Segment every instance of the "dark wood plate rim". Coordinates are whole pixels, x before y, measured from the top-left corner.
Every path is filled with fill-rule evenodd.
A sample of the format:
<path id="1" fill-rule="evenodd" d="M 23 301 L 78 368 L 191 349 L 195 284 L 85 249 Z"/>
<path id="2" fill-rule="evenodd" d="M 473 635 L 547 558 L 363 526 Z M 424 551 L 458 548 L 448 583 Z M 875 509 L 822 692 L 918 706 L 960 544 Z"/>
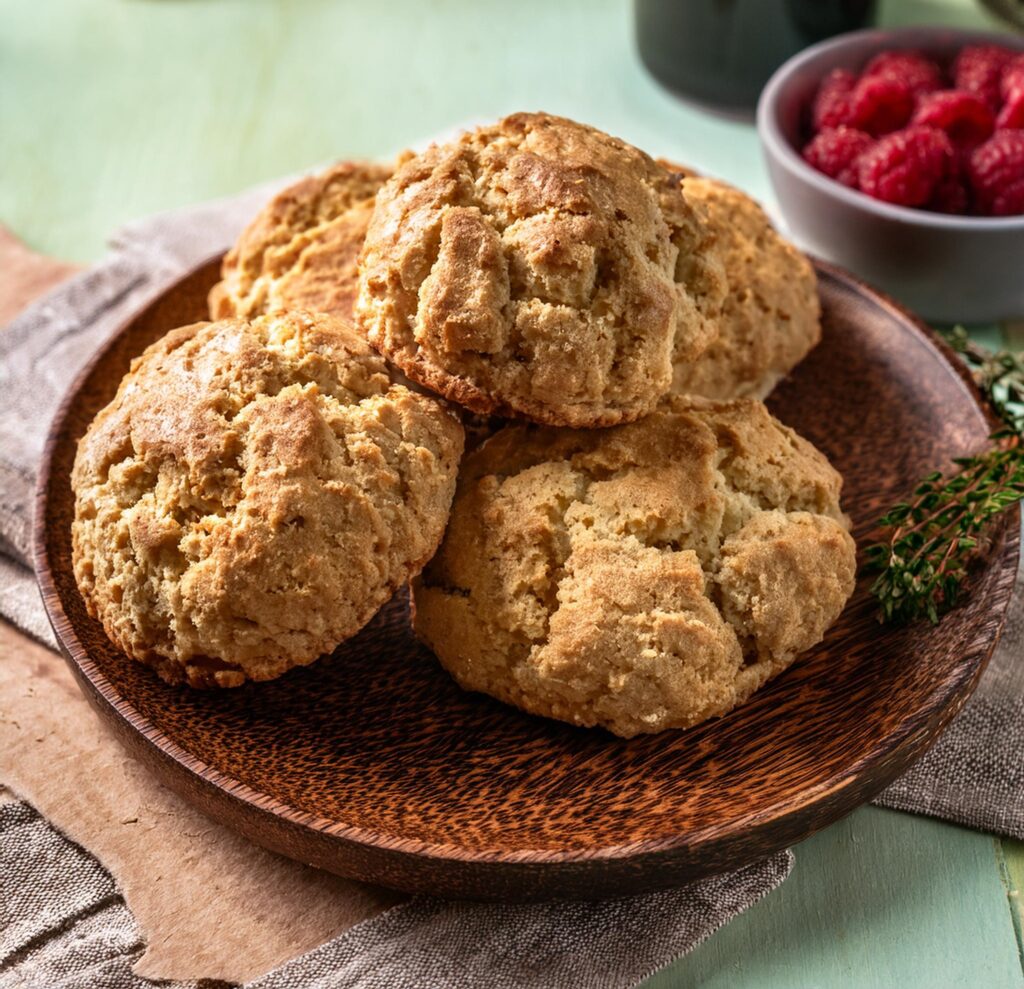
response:
<path id="1" fill-rule="evenodd" d="M 708 828 L 662 838 L 648 839 L 596 849 L 521 849 L 508 851 L 466 848 L 385 834 L 317 816 L 270 797 L 202 762 L 148 722 L 117 690 L 91 658 L 61 604 L 50 559 L 45 523 L 51 491 L 55 485 L 52 469 L 55 450 L 64 440 L 67 419 L 85 382 L 140 314 L 203 268 L 221 258 L 218 253 L 153 292 L 110 336 L 74 379 L 49 426 L 35 492 L 33 536 L 34 567 L 47 614 L 62 652 L 88 698 L 107 714 L 113 716 L 122 732 L 142 740 L 158 758 L 172 762 L 179 780 L 190 779 L 236 803 L 246 805 L 254 814 L 387 854 L 418 859 L 486 864 L 519 863 L 535 866 L 629 859 L 697 847 L 712 837 L 717 843 L 773 828 L 802 809 L 829 801 L 832 809 L 819 827 L 840 818 L 887 786 L 928 747 L 968 699 L 1002 635 L 1018 564 L 1020 508 L 1006 512 L 997 532 L 988 565 L 1002 564 L 1005 572 L 998 585 L 992 610 L 999 609 L 998 623 L 989 642 L 972 656 L 965 656 L 959 674 L 939 683 L 927 702 L 902 720 L 879 748 L 850 762 L 845 769 L 804 789 L 798 800 L 788 799 L 732 818 L 725 830 L 717 826 L 713 836 Z M 915 332 L 917 345 L 937 353 L 956 375 L 969 398 L 995 427 L 1000 424 L 965 366 L 949 346 L 920 319 L 896 301 L 834 265 L 813 258 L 818 271 L 855 290 L 857 295 L 906 322 Z M 849 807 L 834 799 L 845 789 L 861 782 L 866 768 L 885 767 L 874 776 L 870 793 L 862 791 Z"/>

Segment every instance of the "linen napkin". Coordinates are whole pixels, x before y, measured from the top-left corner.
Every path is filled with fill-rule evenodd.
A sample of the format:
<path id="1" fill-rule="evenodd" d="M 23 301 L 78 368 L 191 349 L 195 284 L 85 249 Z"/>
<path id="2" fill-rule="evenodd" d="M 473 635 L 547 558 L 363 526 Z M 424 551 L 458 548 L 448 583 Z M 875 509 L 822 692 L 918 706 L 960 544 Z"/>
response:
<path id="1" fill-rule="evenodd" d="M 474 989 L 535 989 L 584 986 L 603 989 L 631 986 L 703 940 L 719 926 L 779 884 L 789 872 L 791 859 L 786 853 L 762 863 L 679 890 L 591 903 L 557 903 L 533 905 L 467 904 L 417 896 L 246 985 L 246 989 L 327 989 L 332 986 L 365 989 Z M 107 872 L 89 854 L 55 830 L 27 804 L 15 802 L 0 807 L 0 902 L 9 914 L 0 928 L 0 989 L 141 989 L 158 984 L 134 975 L 131 964 L 144 950 L 140 933 Z M 210 980 L 173 983 L 174 989 L 213 989 Z"/>
<path id="2" fill-rule="evenodd" d="M 628 986 L 683 953 L 784 879 L 792 862 L 786 854 L 759 865 L 673 892 L 593 904 L 506 906 L 449 903 L 419 897 L 364 922 L 253 984 L 264 989 L 295 986 L 514 985 Z M 0 334 L 0 571 L 0 612 L 48 645 L 54 645 L 28 566 L 32 486 L 50 417 L 78 370 L 122 321 L 145 300 L 199 261 L 226 247 L 277 186 L 276 182 L 228 200 L 160 215 L 125 227 L 114 239 L 111 253 L 98 265 L 71 280 L 27 310 Z M 1024 838 L 1024 671 L 1014 662 L 1024 635 L 1024 590 L 1020 581 L 1005 635 L 977 691 L 930 752 L 878 800 L 881 804 L 941 817 L 1001 834 Z M 56 875 L 79 875 L 68 889 L 107 889 L 108 874 L 24 805 L 0 808 L 0 902 L 19 923 L 5 923 L 0 942 L 0 982 L 29 963 L 39 966 L 39 985 L 72 986 L 96 984 L 76 960 L 77 924 L 89 921 L 89 933 L 123 960 L 110 971 L 109 985 L 133 985 L 129 960 L 139 955 L 139 932 L 115 893 L 76 913 L 77 894 L 68 896 L 52 918 L 7 944 L 7 932 L 38 912 L 31 897 L 43 896 Z M 106 965 L 104 952 L 97 949 L 87 964 Z"/>

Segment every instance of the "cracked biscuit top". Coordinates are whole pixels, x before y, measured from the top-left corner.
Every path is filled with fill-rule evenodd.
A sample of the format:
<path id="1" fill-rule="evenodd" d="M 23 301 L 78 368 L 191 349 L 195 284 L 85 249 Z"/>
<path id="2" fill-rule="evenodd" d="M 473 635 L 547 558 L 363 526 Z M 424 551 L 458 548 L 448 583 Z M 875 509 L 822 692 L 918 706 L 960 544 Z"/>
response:
<path id="1" fill-rule="evenodd" d="M 762 208 L 750 197 L 723 182 L 689 175 L 682 182 L 684 196 L 704 218 L 719 250 L 729 287 L 719 321 L 719 333 L 698 362 L 680 356 L 675 362 L 672 392 L 721 399 L 743 396 L 766 397 L 780 379 L 790 372 L 821 339 L 820 308 L 815 271 L 805 255 L 776 232 Z"/>
<path id="2" fill-rule="evenodd" d="M 319 175 L 303 178 L 274 197 L 245 230 L 222 262 L 222 280 L 211 290 L 209 304 L 212 319 L 240 316 L 250 318 L 278 309 L 305 309 L 330 313 L 351 320 L 358 287 L 357 261 L 373 209 L 375 193 L 391 174 L 391 168 L 374 162 L 340 162 Z"/>
<path id="3" fill-rule="evenodd" d="M 601 725 L 622 736 L 686 727 L 729 711 L 818 642 L 837 618 L 855 586 L 855 547 L 839 502 L 841 478 L 813 446 L 773 418 L 758 400 L 715 402 L 668 397 L 648 418 L 612 429 L 583 431 L 519 426 L 505 428 L 468 456 L 460 475 L 449 526 L 440 551 L 414 583 L 416 631 L 460 684 L 535 713 L 586 726 Z"/>
<path id="4" fill-rule="evenodd" d="M 708 228 L 680 192 L 680 180 L 633 147 L 592 128 L 546 114 L 517 114 L 408 159 L 379 192 L 362 254 L 357 316 L 372 343 L 410 378 L 476 411 L 576 427 L 605 426 L 638 418 L 650 410 L 671 385 L 673 360 L 696 360 L 714 338 L 726 286 Z"/>
<path id="5" fill-rule="evenodd" d="M 333 317 L 297 311 L 265 317 L 196 324 L 170 332 L 136 359 L 112 402 L 98 414 L 79 445 L 71 481 L 76 498 L 73 537 L 74 574 L 87 605 L 119 649 L 152 666 L 166 680 L 199 686 L 235 686 L 246 679 L 265 680 L 312 661 L 358 631 L 399 587 L 431 557 L 444 531 L 463 443 L 462 428 L 440 402 L 391 383 L 384 362 L 349 324 Z"/>

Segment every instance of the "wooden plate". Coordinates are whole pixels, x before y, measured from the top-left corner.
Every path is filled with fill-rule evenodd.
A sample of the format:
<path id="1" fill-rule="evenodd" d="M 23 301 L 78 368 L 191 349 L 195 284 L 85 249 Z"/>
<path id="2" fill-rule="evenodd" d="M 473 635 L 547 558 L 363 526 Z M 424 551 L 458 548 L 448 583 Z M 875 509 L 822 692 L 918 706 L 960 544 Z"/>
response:
<path id="1" fill-rule="evenodd" d="M 36 519 L 36 568 L 55 632 L 85 692 L 134 753 L 174 789 L 212 817 L 281 853 L 339 873 L 406 890 L 476 898 L 594 897 L 658 889 L 744 865 L 808 836 L 872 797 L 922 753 L 969 696 L 1001 631 L 1017 567 L 1018 526 L 1005 523 L 987 565 L 975 575 L 967 602 L 936 627 L 896 630 L 879 626 L 865 580 L 826 641 L 738 711 L 696 729 L 628 740 L 525 715 L 484 697 L 462 692 L 409 634 L 404 594 L 388 605 L 364 631 L 329 658 L 272 682 L 216 693 L 168 687 L 146 668 L 117 653 L 85 610 L 71 572 L 69 528 L 74 508 L 68 481 L 76 442 L 97 410 L 109 401 L 131 358 L 167 329 L 203 318 L 207 291 L 218 275 L 213 259 L 167 290 L 125 326 L 75 385 L 52 426 L 40 479 Z M 982 445 L 991 427 L 967 375 L 913 318 L 845 274 L 821 265 L 824 341 L 771 399 L 774 411 L 820 447 L 845 476 L 844 504 L 862 541 L 880 513 L 924 473 Z"/>

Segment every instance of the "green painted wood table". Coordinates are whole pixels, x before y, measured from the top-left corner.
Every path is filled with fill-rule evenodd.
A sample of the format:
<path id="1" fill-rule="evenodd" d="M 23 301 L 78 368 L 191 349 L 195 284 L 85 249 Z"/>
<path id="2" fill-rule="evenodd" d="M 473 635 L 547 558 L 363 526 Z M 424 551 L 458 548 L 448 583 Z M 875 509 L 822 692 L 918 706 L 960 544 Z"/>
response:
<path id="1" fill-rule="evenodd" d="M 134 217 L 236 191 L 256 182 L 342 156 L 388 156 L 400 147 L 467 121 L 491 118 L 515 109 L 545 109 L 594 123 L 643 147 L 733 181 L 760 198 L 771 198 L 753 128 L 700 113 L 665 93 L 644 73 L 634 49 L 629 0 L 520 0 L 510 3 L 457 0 L 382 0 L 358 3 L 323 0 L 45 0 L 35 3 L 0 0 L 0 220 L 38 251 L 80 262 L 97 259 L 111 230 Z M 798 847 L 796 871 L 781 888 L 676 964 L 650 978 L 650 987 L 852 987 L 989 987 L 999 989 L 1022 986 L 1019 889 L 1024 877 L 1024 845 L 911 815 L 866 807 Z M 968 0 L 889 0 L 880 9 L 883 23 L 940 22 L 982 26 L 992 23 Z"/>

